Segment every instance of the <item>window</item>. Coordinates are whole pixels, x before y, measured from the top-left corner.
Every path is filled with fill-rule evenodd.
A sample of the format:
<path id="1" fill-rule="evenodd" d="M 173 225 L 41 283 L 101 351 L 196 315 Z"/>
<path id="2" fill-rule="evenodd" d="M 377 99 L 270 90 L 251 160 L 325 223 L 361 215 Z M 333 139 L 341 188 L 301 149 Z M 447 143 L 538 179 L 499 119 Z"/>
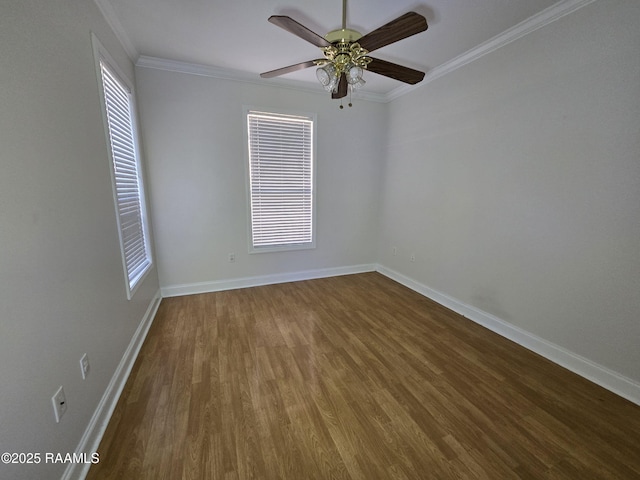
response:
<path id="1" fill-rule="evenodd" d="M 136 135 L 136 122 L 132 89 L 114 69 L 98 45 L 98 58 L 101 89 L 103 95 L 102 102 L 110 156 L 114 195 L 128 299 L 131 298 L 137 286 L 151 267 L 151 260 L 142 181 L 140 160 L 137 147 Z"/>
<path id="2" fill-rule="evenodd" d="M 314 116 L 287 115 L 257 111 L 246 109 L 247 120 L 249 169 L 250 219 L 250 252 L 298 249 L 315 247 L 314 222 Z"/>

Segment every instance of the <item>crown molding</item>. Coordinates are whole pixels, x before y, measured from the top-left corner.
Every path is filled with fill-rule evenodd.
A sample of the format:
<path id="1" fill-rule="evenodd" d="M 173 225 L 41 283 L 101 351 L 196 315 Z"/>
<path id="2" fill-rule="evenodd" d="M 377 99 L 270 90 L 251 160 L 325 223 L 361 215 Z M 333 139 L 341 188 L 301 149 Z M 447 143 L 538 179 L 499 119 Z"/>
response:
<path id="1" fill-rule="evenodd" d="M 464 66 L 541 28 L 597 0 L 562 0 L 547 8 L 464 53 L 428 71 L 422 82 L 416 85 L 403 85 L 386 94 L 387 102 L 404 95 Z"/>
<path id="2" fill-rule="evenodd" d="M 132 62 L 136 62 L 139 54 L 133 43 L 130 39 L 124 28 L 120 22 L 111 3 L 107 0 L 94 0 L 100 11 L 108 24 L 111 28 Z"/>
<path id="3" fill-rule="evenodd" d="M 137 67 L 163 70 L 167 71 L 197 75 L 232 81 L 249 83 L 263 86 L 268 85 L 278 87 L 283 87 L 294 90 L 322 95 L 328 94 L 316 85 L 301 81 L 282 79 L 263 79 L 254 73 L 212 66 L 165 59 L 161 58 L 141 55 L 136 62 Z M 353 98 L 368 101 L 383 103 L 387 102 L 386 95 L 376 93 L 361 91 L 357 91 L 353 93 Z"/>
<path id="4" fill-rule="evenodd" d="M 402 85 L 385 94 L 362 91 L 354 92 L 353 97 L 362 100 L 383 103 L 387 103 L 425 85 L 529 34 L 597 0 L 562 0 L 477 46 L 427 72 L 423 81 L 415 85 Z M 129 55 L 138 67 L 157 69 L 262 85 L 282 87 L 304 92 L 327 95 L 320 89 L 305 82 L 279 78 L 275 79 L 262 79 L 256 74 L 236 70 L 146 56 L 139 56 L 117 18 L 113 9 L 107 0 L 94 0 L 121 42 Z"/>

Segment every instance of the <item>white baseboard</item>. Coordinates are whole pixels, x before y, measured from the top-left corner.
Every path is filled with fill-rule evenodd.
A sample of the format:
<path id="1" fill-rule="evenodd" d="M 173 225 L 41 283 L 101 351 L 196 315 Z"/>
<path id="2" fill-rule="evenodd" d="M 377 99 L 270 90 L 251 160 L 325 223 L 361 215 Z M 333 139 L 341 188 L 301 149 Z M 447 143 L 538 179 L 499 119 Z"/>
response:
<path id="1" fill-rule="evenodd" d="M 86 453 L 89 459 L 92 453 L 97 451 L 100 443 L 110 419 L 146 336 L 156 314 L 162 298 L 160 289 L 154 296 L 130 342 L 86 429 L 76 449 L 76 454 Z M 61 480 L 84 479 L 89 471 L 91 463 L 69 463 L 63 475 Z"/>
<path id="2" fill-rule="evenodd" d="M 177 285 L 161 287 L 162 298 L 177 296 L 197 294 L 243 288 L 265 285 L 321 278 L 344 275 L 376 271 L 376 264 L 365 264 L 352 266 L 330 268 L 274 274 L 206 282 Z"/>
<path id="3" fill-rule="evenodd" d="M 457 313 L 514 342 L 581 376 L 640 406 L 640 384 L 614 371 L 595 363 L 588 359 L 524 330 L 486 312 L 464 303 L 443 293 L 428 287 L 404 275 L 380 265 L 375 269 L 380 273 L 452 310 Z"/>

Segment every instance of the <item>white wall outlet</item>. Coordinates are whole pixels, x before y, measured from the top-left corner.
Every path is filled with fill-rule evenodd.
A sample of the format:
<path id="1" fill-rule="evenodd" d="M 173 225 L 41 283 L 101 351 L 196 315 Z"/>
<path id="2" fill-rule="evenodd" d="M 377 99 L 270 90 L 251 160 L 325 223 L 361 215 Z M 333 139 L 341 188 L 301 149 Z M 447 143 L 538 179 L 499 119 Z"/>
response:
<path id="1" fill-rule="evenodd" d="M 397 255 L 397 247 L 393 246 L 395 247 L 392 247 L 392 255 L 395 256 Z"/>
<path id="2" fill-rule="evenodd" d="M 59 423 L 61 418 L 67 410 L 67 406 L 65 394 L 62 386 L 61 385 L 51 399 L 53 407 L 56 423 Z"/>
<path id="3" fill-rule="evenodd" d="M 87 354 L 86 353 L 81 357 L 80 362 L 81 372 L 83 380 L 88 376 L 90 370 L 90 366 Z"/>
<path id="4" fill-rule="evenodd" d="M 228 262 L 233 263 L 235 262 L 235 253 L 229 253 L 228 256 Z"/>
<path id="5" fill-rule="evenodd" d="M 410 260 L 411 262 L 415 262 L 416 260 L 416 258 L 415 253 L 411 253 Z"/>

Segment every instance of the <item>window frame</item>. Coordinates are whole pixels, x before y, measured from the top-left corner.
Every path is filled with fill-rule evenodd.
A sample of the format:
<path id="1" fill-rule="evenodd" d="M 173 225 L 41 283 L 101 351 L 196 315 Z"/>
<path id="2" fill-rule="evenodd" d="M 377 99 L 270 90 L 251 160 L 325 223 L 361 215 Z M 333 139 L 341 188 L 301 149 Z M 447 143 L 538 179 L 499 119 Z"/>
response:
<path id="1" fill-rule="evenodd" d="M 142 161 L 140 153 L 140 142 L 139 138 L 135 91 L 133 87 L 133 83 L 122 71 L 106 49 L 102 45 L 92 32 L 92 40 L 100 103 L 105 133 L 105 139 L 108 153 L 109 167 L 121 256 L 127 299 L 131 300 L 137 290 L 151 270 L 154 263 L 151 245 L 151 231 L 148 218 L 148 212 Z M 111 134 L 111 123 L 109 118 L 105 96 L 105 87 L 102 72 L 103 62 L 109 72 L 127 93 L 130 122 L 132 147 L 135 161 L 137 186 L 137 204 L 134 208 L 139 209 L 139 222 L 142 238 L 137 237 L 136 242 L 141 240 L 144 247 L 143 260 L 135 269 L 130 272 L 126 257 L 125 238 L 117 186 L 118 176 L 115 169 L 116 157 L 113 152 Z"/>
<path id="2" fill-rule="evenodd" d="M 316 206 L 317 202 L 316 183 L 316 171 L 317 157 L 316 153 L 317 141 L 317 117 L 316 113 L 250 106 L 243 106 L 243 122 L 244 132 L 245 164 L 247 200 L 247 232 L 248 250 L 250 254 L 258 253 L 281 252 L 312 249 L 316 249 Z M 303 243 L 291 243 L 263 246 L 255 246 L 253 240 L 253 225 L 251 179 L 251 162 L 249 120 L 250 113 L 259 113 L 279 118 L 302 118 L 311 122 L 311 203 L 311 241 Z"/>

